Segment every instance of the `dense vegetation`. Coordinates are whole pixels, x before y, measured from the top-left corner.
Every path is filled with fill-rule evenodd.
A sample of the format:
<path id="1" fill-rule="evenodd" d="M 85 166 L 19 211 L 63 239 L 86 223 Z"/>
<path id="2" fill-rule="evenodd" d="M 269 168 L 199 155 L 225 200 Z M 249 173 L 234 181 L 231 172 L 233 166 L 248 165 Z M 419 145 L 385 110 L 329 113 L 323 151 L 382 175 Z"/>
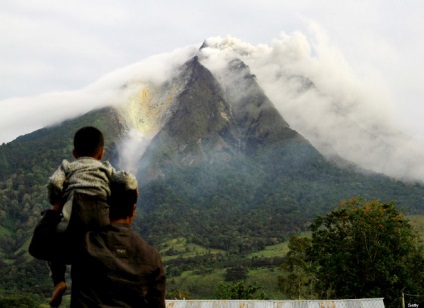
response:
<path id="1" fill-rule="evenodd" d="M 422 198 L 424 194 L 423 185 L 410 185 L 376 174 L 365 175 L 350 169 L 340 169 L 321 158 L 308 159 L 315 154 L 304 153 L 304 157 L 298 156 L 286 163 L 282 160 L 288 155 L 274 150 L 254 157 L 240 157 L 230 162 L 213 161 L 204 165 L 168 171 L 167 178 L 152 181 L 140 188 L 141 196 L 140 202 L 143 218 L 140 222 L 141 232 L 155 243 L 160 243 L 171 238 L 184 237 L 193 243 L 239 255 L 245 255 L 262 249 L 266 246 L 273 245 L 286 241 L 291 234 L 306 230 L 308 222 L 316 216 L 332 210 L 340 201 L 356 196 L 388 202 L 393 200 L 405 213 L 423 213 Z"/>
<path id="2" fill-rule="evenodd" d="M 329 298 L 333 299 L 354 298 L 368 298 L 383 297 L 386 307 L 401 307 L 402 293 L 417 294 L 424 294 L 424 241 L 406 218 L 398 211 L 394 203 L 384 203 L 354 198 L 340 204 L 337 208 L 326 215 L 317 217 L 311 226 L 312 238 L 303 237 L 291 237 L 289 245 L 290 250 L 282 265 L 285 274 L 279 277 L 279 284 L 285 293 L 297 298 Z"/>

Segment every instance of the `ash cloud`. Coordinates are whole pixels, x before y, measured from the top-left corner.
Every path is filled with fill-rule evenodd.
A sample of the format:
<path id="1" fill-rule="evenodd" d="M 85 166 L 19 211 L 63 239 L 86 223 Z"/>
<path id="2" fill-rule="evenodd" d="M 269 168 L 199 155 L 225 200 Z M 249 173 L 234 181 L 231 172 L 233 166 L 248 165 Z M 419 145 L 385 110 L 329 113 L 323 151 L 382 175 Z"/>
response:
<path id="1" fill-rule="evenodd" d="M 233 82 L 227 79 L 224 70 L 227 62 L 237 57 L 248 65 L 262 88 L 291 127 L 303 135 L 320 151 L 328 157 L 339 156 L 364 168 L 406 181 L 424 181 L 424 167 L 421 162 L 424 158 L 424 145 L 421 140 L 414 139 L 402 132 L 402 124 L 397 120 L 390 92 L 380 80 L 371 78 L 365 81 L 358 78 L 340 53 L 329 44 L 322 32 L 316 26 L 314 41 L 299 33 L 288 35 L 283 33 L 280 38 L 274 40 L 272 46 L 262 45 L 254 46 L 231 37 L 222 38 L 218 37 L 208 39 L 201 53 L 202 63 L 210 69 L 221 82 Z"/>

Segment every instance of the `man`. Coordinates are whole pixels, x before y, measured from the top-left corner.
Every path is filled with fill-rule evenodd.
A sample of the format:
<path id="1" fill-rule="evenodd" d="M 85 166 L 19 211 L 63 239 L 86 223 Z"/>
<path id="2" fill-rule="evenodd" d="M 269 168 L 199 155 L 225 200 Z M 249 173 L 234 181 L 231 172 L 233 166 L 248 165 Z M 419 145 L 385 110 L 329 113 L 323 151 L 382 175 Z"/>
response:
<path id="1" fill-rule="evenodd" d="M 34 257 L 47 261 L 64 259 L 72 264 L 71 273 L 72 282 L 71 295 L 71 307 L 165 307 L 165 287 L 166 281 L 163 265 L 159 253 L 130 228 L 134 218 L 138 193 L 138 183 L 134 176 L 121 170 L 112 176 L 110 184 L 111 195 L 108 201 L 110 207 L 109 212 L 110 224 L 83 234 L 70 245 L 64 243 L 63 237 L 59 237 L 56 228 L 61 219 L 60 212 L 57 208 L 46 210 L 40 222 L 34 231 L 29 250 Z M 94 196 L 90 199 L 84 196 L 83 205 L 78 202 L 80 196 L 76 192 L 73 212 L 90 211 L 104 204 L 103 200 Z M 67 251 L 65 256 L 58 252 Z M 60 300 L 53 305 L 60 306 Z M 74 228 L 81 227 L 75 224 Z"/>
<path id="2" fill-rule="evenodd" d="M 86 233 L 76 257 L 73 261 L 71 273 L 72 282 L 71 297 L 71 307 L 165 307 L 165 286 L 166 280 L 163 265 L 159 253 L 135 232 L 131 228 L 136 209 L 136 203 L 138 195 L 137 180 L 131 174 L 124 172 L 117 172 L 110 183 L 111 195 L 109 202 L 110 208 L 110 224 L 98 230 Z"/>

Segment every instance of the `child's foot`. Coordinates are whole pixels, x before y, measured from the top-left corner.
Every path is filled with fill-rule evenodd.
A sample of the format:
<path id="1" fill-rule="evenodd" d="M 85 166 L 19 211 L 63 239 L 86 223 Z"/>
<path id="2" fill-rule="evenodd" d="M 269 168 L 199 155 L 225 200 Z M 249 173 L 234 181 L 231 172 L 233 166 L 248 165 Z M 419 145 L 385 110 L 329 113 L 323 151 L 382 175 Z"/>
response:
<path id="1" fill-rule="evenodd" d="M 67 288 L 66 282 L 65 281 L 61 281 L 54 286 L 54 290 L 50 301 L 49 303 L 51 307 L 57 307 L 61 304 L 62 298 Z"/>

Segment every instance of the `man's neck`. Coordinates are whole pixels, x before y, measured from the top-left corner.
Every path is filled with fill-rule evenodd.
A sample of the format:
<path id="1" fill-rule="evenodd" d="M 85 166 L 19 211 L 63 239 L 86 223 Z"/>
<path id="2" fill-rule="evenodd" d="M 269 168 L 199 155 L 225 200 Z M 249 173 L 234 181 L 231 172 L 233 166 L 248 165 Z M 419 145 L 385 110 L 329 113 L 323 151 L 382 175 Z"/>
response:
<path id="1" fill-rule="evenodd" d="M 133 219 L 131 218 L 133 217 L 126 217 L 128 218 L 114 219 L 109 222 L 112 224 L 131 224 Z"/>

